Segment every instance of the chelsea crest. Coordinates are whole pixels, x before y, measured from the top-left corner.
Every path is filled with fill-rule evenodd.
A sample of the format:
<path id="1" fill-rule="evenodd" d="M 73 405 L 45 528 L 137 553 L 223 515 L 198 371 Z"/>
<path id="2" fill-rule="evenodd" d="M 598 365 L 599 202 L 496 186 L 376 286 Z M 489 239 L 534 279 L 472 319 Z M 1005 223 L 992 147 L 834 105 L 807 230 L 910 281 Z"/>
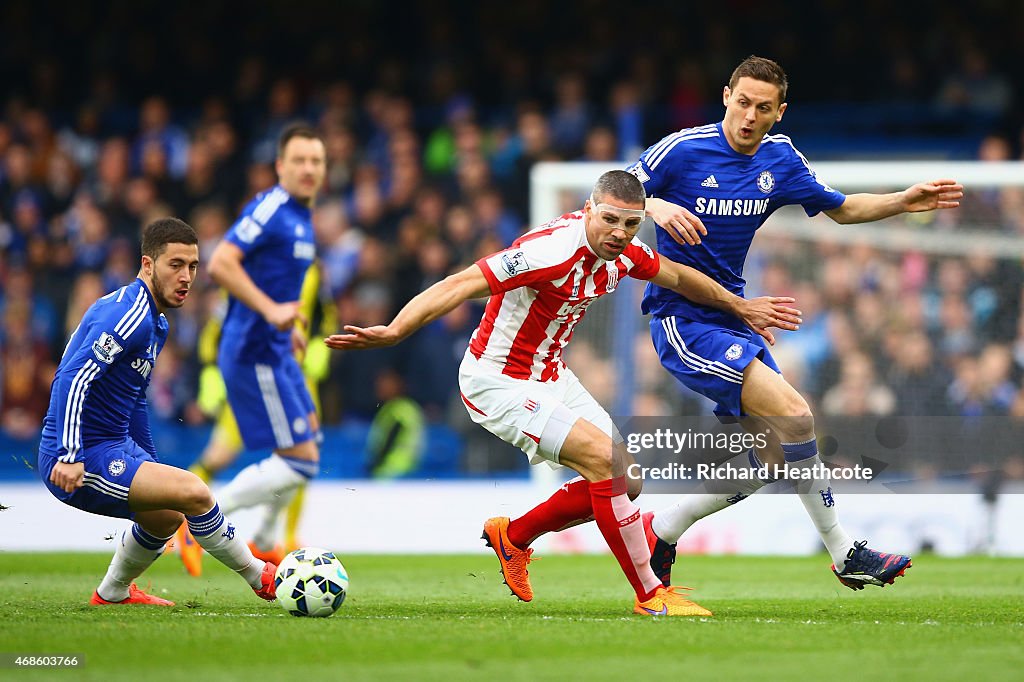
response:
<path id="1" fill-rule="evenodd" d="M 762 193 L 769 194 L 773 189 L 775 184 L 775 180 L 771 172 L 767 170 L 760 173 L 757 179 L 757 184 L 758 188 Z"/>

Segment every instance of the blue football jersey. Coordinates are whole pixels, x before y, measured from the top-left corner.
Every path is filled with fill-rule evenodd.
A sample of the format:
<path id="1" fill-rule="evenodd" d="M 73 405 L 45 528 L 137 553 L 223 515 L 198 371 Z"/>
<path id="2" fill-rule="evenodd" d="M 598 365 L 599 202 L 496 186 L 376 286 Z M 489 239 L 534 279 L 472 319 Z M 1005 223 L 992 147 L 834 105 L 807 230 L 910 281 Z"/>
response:
<path id="1" fill-rule="evenodd" d="M 805 158 L 785 135 L 766 135 L 754 156 L 742 154 L 730 148 L 720 123 L 682 130 L 666 137 L 645 151 L 629 171 L 644 183 L 647 194 L 683 206 L 702 220 L 708 232 L 699 246 L 678 245 L 661 227 L 657 228 L 657 248 L 665 257 L 704 272 L 735 294 L 742 296 L 744 292 L 743 266 L 755 232 L 775 210 L 787 205 L 801 205 L 809 217 L 840 206 L 847 197 L 818 180 Z M 704 323 L 741 328 L 742 324 L 727 313 L 693 303 L 673 291 L 648 283 L 642 303 L 642 312 L 665 316 L 679 316 Z"/>
<path id="2" fill-rule="evenodd" d="M 147 413 L 146 392 L 154 363 L 167 338 L 168 324 L 166 317 L 158 312 L 152 295 L 140 279 L 99 299 L 88 310 L 67 344 L 52 383 L 50 404 L 44 420 L 40 450 L 65 462 L 75 462 L 82 448 L 109 442 L 120 442 L 129 437 L 151 454 L 155 454 Z"/>
<path id="3" fill-rule="evenodd" d="M 298 301 L 304 277 L 315 256 L 315 247 L 311 210 L 291 196 L 279 185 L 267 192 L 257 195 L 245 208 L 237 221 L 224 237 L 244 252 L 243 267 L 256 286 L 276 302 Z M 273 363 L 292 354 L 290 332 L 278 330 L 265 321 L 261 315 L 233 297 L 230 297 L 220 342 L 219 358 L 228 361 L 251 363 Z"/>

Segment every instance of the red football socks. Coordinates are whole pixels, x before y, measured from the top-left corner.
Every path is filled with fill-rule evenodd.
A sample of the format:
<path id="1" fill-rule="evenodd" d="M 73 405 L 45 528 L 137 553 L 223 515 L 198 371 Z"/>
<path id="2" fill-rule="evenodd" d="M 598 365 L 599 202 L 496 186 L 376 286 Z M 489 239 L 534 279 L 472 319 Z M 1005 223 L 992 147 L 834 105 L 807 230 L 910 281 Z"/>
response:
<path id="1" fill-rule="evenodd" d="M 650 566 L 650 552 L 643 529 L 640 509 L 627 497 L 625 477 L 621 476 L 612 479 L 591 483 L 589 487 L 594 516 L 598 526 L 640 601 L 650 599 L 661 584 Z"/>
<path id="2" fill-rule="evenodd" d="M 582 521 L 588 520 L 592 515 L 592 507 L 590 485 L 584 478 L 578 477 L 567 482 L 561 487 L 547 500 L 538 505 L 520 517 L 510 521 L 507 532 L 509 540 L 518 548 L 525 549 L 537 538 L 546 533 L 557 531 Z"/>

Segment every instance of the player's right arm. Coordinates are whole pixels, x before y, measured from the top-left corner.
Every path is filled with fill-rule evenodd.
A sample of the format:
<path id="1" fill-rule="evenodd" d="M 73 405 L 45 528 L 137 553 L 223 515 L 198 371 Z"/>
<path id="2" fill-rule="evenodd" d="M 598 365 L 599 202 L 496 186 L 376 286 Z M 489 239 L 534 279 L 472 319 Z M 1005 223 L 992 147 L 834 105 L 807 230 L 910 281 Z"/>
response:
<path id="1" fill-rule="evenodd" d="M 416 296 L 403 308 L 389 325 L 364 328 L 347 325 L 343 328 L 349 334 L 335 334 L 324 340 L 333 349 L 359 349 L 394 345 L 425 325 L 451 311 L 467 300 L 510 291 L 523 287 L 535 287 L 566 273 L 575 259 L 571 255 L 577 248 L 574 233 L 570 231 L 560 232 L 549 223 L 545 228 L 538 228 L 517 240 L 511 247 L 479 259 L 474 265 L 435 284 Z"/>
<path id="2" fill-rule="evenodd" d="M 123 309 L 117 307 L 114 318 L 84 321 L 74 333 L 65 350 L 73 355 L 61 366 L 50 389 L 54 397 L 57 435 L 65 454 L 61 455 L 52 469 L 49 480 L 69 494 L 83 485 L 84 463 L 77 460 L 81 447 L 82 410 L 92 385 L 107 372 L 134 339 L 140 337 L 130 333 L 136 329 L 130 323 L 138 318 L 131 316 L 132 307 L 122 317 Z"/>
<path id="3" fill-rule="evenodd" d="M 58 459 L 51 471 L 49 481 L 66 492 L 72 493 L 84 484 L 84 463 L 76 460 L 77 450 L 73 436 L 75 424 L 71 422 L 73 402 L 83 402 L 89 387 L 96 377 L 105 371 L 106 365 L 102 363 L 98 365 L 87 355 L 75 351 L 75 357 L 57 373 L 51 388 L 56 404 L 56 426 L 58 438 L 67 453 Z M 89 348 L 93 341 L 89 342 L 80 344 L 69 344 L 65 352 L 69 352 L 72 346 Z M 86 335 L 89 331 L 80 326 L 75 332 L 72 339 L 79 334 Z M 88 377 L 88 384 L 82 387 L 83 391 L 79 397 L 78 388 L 81 383 Z M 75 395 L 71 396 L 74 385 Z"/>
<path id="4" fill-rule="evenodd" d="M 222 240 L 215 249 L 209 261 L 208 270 L 212 279 L 245 305 L 260 314 L 269 324 L 282 331 L 291 329 L 296 321 L 302 319 L 299 309 L 299 301 L 277 303 L 256 285 L 246 271 L 243 265 L 245 254 L 239 246 L 226 240 Z"/>
<path id="5" fill-rule="evenodd" d="M 51 388 L 55 404 L 55 416 L 57 436 L 65 453 L 58 458 L 61 462 L 76 463 L 81 446 L 82 409 L 93 384 L 105 374 L 125 349 L 127 342 L 115 331 L 103 331 L 100 325 L 83 325 L 75 334 L 81 336 L 81 340 L 69 346 L 67 352 L 73 353 L 72 357 L 60 367 Z"/>
<path id="6" fill-rule="evenodd" d="M 701 243 L 701 237 L 707 235 L 707 230 L 700 218 L 682 206 L 657 198 L 651 197 L 646 199 L 645 207 L 646 213 L 650 217 L 671 236 L 673 240 L 682 245 L 696 245 Z"/>
<path id="7" fill-rule="evenodd" d="M 790 297 L 760 297 L 752 299 L 745 299 L 730 292 L 717 282 L 703 273 L 691 267 L 676 263 L 658 254 L 660 266 L 658 272 L 649 280 L 657 285 L 674 291 L 695 303 L 725 311 L 737 317 L 770 344 L 774 346 L 774 337 L 770 331 L 770 327 L 793 331 L 797 330 L 802 320 L 800 311 L 787 305 L 796 301 Z"/>
<path id="8" fill-rule="evenodd" d="M 453 310 L 466 300 L 491 295 L 491 287 L 480 265 L 473 265 L 461 272 L 451 275 L 420 293 L 408 302 L 390 324 L 364 328 L 346 324 L 343 329 L 348 334 L 334 334 L 325 339 L 326 346 L 339 350 L 352 350 L 394 345 L 425 325 Z"/>
<path id="9" fill-rule="evenodd" d="M 72 493 L 83 485 L 84 479 L 84 463 L 80 462 L 70 463 L 57 461 L 52 469 L 49 479 L 51 483 L 68 493 Z"/>

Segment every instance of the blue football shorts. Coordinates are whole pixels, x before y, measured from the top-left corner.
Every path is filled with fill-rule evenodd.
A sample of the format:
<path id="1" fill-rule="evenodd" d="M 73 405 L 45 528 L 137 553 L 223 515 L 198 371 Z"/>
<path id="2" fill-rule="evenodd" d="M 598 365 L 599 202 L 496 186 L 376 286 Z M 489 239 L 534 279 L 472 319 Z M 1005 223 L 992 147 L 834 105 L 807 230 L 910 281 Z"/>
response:
<path id="1" fill-rule="evenodd" d="M 716 402 L 715 414 L 721 417 L 742 417 L 741 398 L 744 370 L 756 358 L 773 370 L 781 374 L 762 337 L 749 329 L 737 330 L 693 321 L 677 316 L 653 316 L 650 321 L 651 335 L 663 366 L 678 380 L 692 390 Z"/>
<path id="2" fill-rule="evenodd" d="M 289 448 L 315 438 L 309 419 L 315 408 L 300 367 L 293 357 L 289 356 L 274 364 L 249 364 L 221 360 L 219 364 L 225 384 L 229 403 L 238 423 L 239 430 L 246 448 L 250 450 Z"/>
<path id="3" fill-rule="evenodd" d="M 129 437 L 123 441 L 83 447 L 76 458 L 85 465 L 83 486 L 69 494 L 49 481 L 49 477 L 58 459 L 41 448 L 38 455 L 38 470 L 45 485 L 58 500 L 84 511 L 105 516 L 130 519 L 134 516 L 128 505 L 128 497 L 130 486 L 141 464 L 147 461 L 159 463 L 157 457 L 147 452 Z"/>

